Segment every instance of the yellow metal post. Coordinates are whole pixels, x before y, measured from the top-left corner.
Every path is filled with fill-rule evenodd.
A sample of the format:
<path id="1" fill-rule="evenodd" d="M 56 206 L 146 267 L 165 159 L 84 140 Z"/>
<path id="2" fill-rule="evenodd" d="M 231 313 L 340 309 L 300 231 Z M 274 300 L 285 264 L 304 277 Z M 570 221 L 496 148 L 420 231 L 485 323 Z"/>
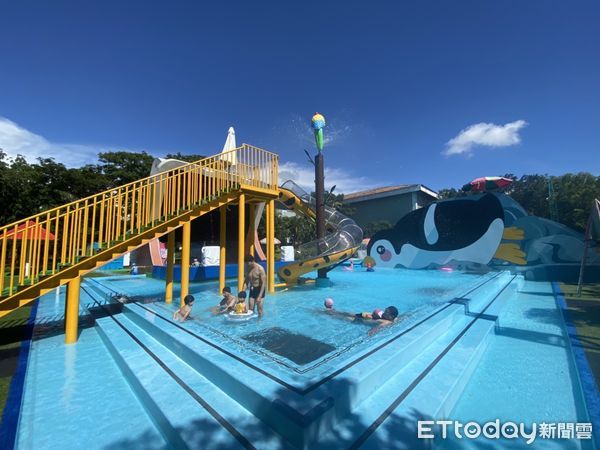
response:
<path id="1" fill-rule="evenodd" d="M 221 294 L 225 286 L 226 270 L 226 219 L 227 205 L 220 206 L 220 248 L 219 271 L 219 294 Z"/>
<path id="2" fill-rule="evenodd" d="M 239 201 L 238 230 L 238 292 L 243 289 L 244 279 L 244 265 L 245 237 L 245 194 L 239 194 Z"/>
<path id="3" fill-rule="evenodd" d="M 269 200 L 269 212 L 268 210 L 269 217 L 268 223 L 269 229 L 269 239 L 267 243 L 269 250 L 269 259 L 267 263 L 267 269 L 268 287 L 269 293 L 273 293 L 275 290 L 275 249 L 274 245 L 275 241 L 275 209 L 274 200 Z"/>
<path id="4" fill-rule="evenodd" d="M 255 218 L 256 204 L 250 202 L 248 209 L 249 216 L 248 221 L 248 231 L 246 239 L 247 253 L 250 255 L 254 256 L 255 252 Z"/>
<path id="5" fill-rule="evenodd" d="M 167 250 L 167 260 L 166 277 L 165 300 L 166 303 L 172 303 L 173 295 L 173 282 L 174 262 L 175 240 L 175 231 L 171 231 L 168 235 Z"/>
<path id="6" fill-rule="evenodd" d="M 65 316 L 65 344 L 71 344 L 76 342 L 78 337 L 79 302 L 80 292 L 80 285 L 81 277 L 78 276 L 70 280 L 67 285 L 66 311 Z"/>
<path id="7" fill-rule="evenodd" d="M 269 244 L 270 240 L 271 240 L 270 235 L 271 230 L 270 225 L 270 202 L 266 201 L 264 210 L 265 212 L 265 253 L 266 261 L 267 269 L 266 267 L 267 272 L 266 277 L 267 287 L 267 291 L 269 291 L 270 283 L 268 272 L 268 267 L 270 264 L 270 252 L 271 248 Z"/>
<path id="8" fill-rule="evenodd" d="M 182 248 L 181 267 L 181 288 L 180 305 L 183 306 L 184 304 L 184 299 L 189 293 L 189 283 L 190 251 L 191 229 L 191 223 L 192 222 L 188 221 L 183 224 Z"/>

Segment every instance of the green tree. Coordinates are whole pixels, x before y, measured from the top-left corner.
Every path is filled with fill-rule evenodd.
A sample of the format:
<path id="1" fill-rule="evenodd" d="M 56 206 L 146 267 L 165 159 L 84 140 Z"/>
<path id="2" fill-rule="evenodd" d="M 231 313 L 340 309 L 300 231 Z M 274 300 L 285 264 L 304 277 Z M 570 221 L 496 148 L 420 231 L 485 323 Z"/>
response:
<path id="1" fill-rule="evenodd" d="M 314 223 L 305 217 L 299 215 L 289 216 L 276 215 L 275 224 L 275 235 L 284 243 L 289 243 L 296 246 L 313 240 L 316 238 L 316 228 Z"/>
<path id="2" fill-rule="evenodd" d="M 370 238 L 378 232 L 384 230 L 392 228 L 393 225 L 388 221 L 383 220 L 381 221 L 371 222 L 363 227 L 363 234 L 365 238 Z"/>
<path id="3" fill-rule="evenodd" d="M 524 175 L 519 179 L 515 179 L 506 192 L 509 195 L 520 204 L 530 214 L 540 217 L 549 218 L 550 214 L 548 199 L 548 177 L 545 175 L 533 174 L 535 175 Z"/>
<path id="4" fill-rule="evenodd" d="M 452 198 L 463 197 L 467 195 L 464 191 L 455 189 L 456 188 L 445 188 L 447 189 L 442 189 L 438 191 L 438 198 L 441 200 L 449 199 Z"/>
<path id="5" fill-rule="evenodd" d="M 165 158 L 170 159 L 175 159 L 187 162 L 195 162 L 205 158 L 207 157 L 202 155 L 196 154 L 191 154 L 185 155 L 179 152 L 175 153 L 170 153 L 165 156 Z"/>
<path id="6" fill-rule="evenodd" d="M 89 164 L 80 168 L 70 169 L 68 174 L 74 198 L 80 198 L 90 196 L 109 189 L 115 187 L 116 183 L 108 176 L 104 174 L 101 166 L 94 164 Z"/>
<path id="7" fill-rule="evenodd" d="M 17 157 L 7 160 L 7 168 L 3 182 L 3 202 L 0 209 L 3 223 L 11 222 L 19 218 L 28 216 L 36 213 L 40 204 L 38 184 L 38 175 L 32 166 L 28 164 L 24 157 L 18 155 Z"/>
<path id="8" fill-rule="evenodd" d="M 100 168 L 102 173 L 108 177 L 113 187 L 129 183 L 149 176 L 154 157 L 145 152 L 137 152 L 118 151 L 114 152 L 105 152 L 99 153 Z"/>
<path id="9" fill-rule="evenodd" d="M 558 221 L 578 231 L 584 231 L 592 203 L 595 198 L 600 198 L 600 177 L 584 172 L 575 174 L 569 173 L 559 176 L 553 176 L 552 180 L 558 212 Z M 518 178 L 513 174 L 506 174 L 505 177 L 514 180 L 506 192 L 526 210 L 529 214 L 550 219 L 549 176 L 544 174 L 527 174 Z M 448 198 L 459 197 L 465 194 L 454 188 L 439 190 L 440 198 Z"/>
<path id="10" fill-rule="evenodd" d="M 592 205 L 595 198 L 600 198 L 600 178 L 589 173 L 582 172 L 576 174 L 568 173 L 553 179 L 559 218 L 560 222 L 574 229 L 581 231 L 585 229 Z"/>
<path id="11" fill-rule="evenodd" d="M 11 221 L 11 218 L 15 217 L 13 209 L 15 199 L 18 194 L 15 184 L 15 178 L 10 166 L 10 162 L 5 152 L 0 148 L 0 225 Z"/>

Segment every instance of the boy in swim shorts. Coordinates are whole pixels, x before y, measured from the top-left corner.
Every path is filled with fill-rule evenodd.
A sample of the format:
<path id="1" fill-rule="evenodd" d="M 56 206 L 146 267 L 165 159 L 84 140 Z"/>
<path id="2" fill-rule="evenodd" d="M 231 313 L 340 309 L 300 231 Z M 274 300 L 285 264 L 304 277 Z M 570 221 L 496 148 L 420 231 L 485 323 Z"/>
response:
<path id="1" fill-rule="evenodd" d="M 254 311 L 256 305 L 258 308 L 258 315 L 263 316 L 263 307 L 266 283 L 266 275 L 262 266 L 257 263 L 252 255 L 248 255 L 245 259 L 246 265 L 246 273 L 244 285 L 248 287 L 250 291 L 249 294 L 249 309 Z"/>

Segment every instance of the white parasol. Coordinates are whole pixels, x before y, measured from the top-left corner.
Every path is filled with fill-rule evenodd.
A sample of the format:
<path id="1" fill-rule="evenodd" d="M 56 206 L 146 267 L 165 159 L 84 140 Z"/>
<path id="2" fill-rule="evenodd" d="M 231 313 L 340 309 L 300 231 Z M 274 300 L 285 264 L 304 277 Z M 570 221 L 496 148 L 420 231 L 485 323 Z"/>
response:
<path id="1" fill-rule="evenodd" d="M 236 152 L 230 151 L 236 149 L 236 142 L 235 131 L 233 127 L 229 127 L 228 134 L 226 140 L 221 153 L 226 153 L 222 158 L 222 160 L 229 161 L 231 165 L 235 165 L 237 161 Z"/>

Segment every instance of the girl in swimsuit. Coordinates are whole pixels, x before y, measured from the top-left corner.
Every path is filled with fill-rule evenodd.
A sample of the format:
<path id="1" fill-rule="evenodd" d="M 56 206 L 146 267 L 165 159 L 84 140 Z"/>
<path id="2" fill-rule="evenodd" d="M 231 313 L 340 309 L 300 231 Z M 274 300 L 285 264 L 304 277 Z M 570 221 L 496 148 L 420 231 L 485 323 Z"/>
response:
<path id="1" fill-rule="evenodd" d="M 173 321 L 179 321 L 184 322 L 188 318 L 190 314 L 195 300 L 192 295 L 187 295 L 184 299 L 184 303 L 173 315 Z"/>

